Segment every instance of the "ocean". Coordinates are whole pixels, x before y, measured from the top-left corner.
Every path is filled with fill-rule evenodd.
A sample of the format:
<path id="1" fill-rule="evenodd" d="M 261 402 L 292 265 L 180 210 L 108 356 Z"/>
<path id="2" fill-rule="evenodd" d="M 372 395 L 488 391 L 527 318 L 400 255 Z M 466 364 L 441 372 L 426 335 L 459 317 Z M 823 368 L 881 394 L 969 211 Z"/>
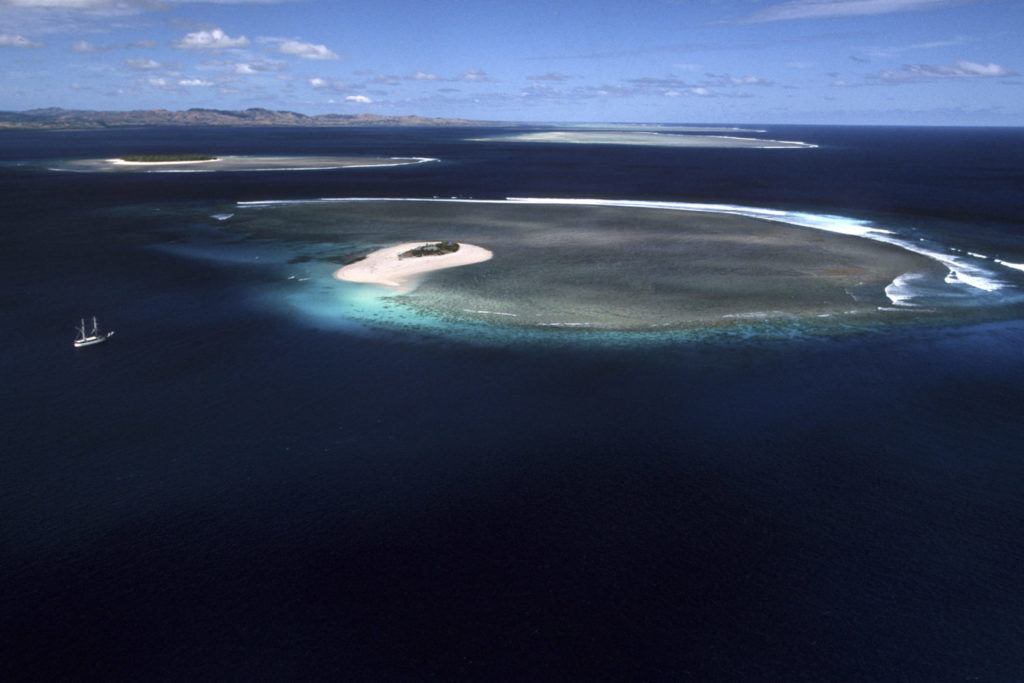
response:
<path id="1" fill-rule="evenodd" d="M 7 132 L 0 134 L 1 310 L 9 330 L 0 360 L 5 444 L 0 460 L 0 674 L 4 680 L 894 680 L 1024 681 L 1024 304 L 1024 130 L 994 129 L 766 126 L 757 136 L 814 143 L 813 149 L 699 149 L 474 141 L 478 128 L 206 129 Z M 291 209 L 322 198 L 500 200 L 508 197 L 696 204 L 748 208 L 874 227 L 962 265 L 998 290 L 954 282 L 940 306 L 811 329 L 789 320 L 756 320 L 717 332 L 539 329 L 430 313 L 331 279 L 330 272 L 356 249 L 290 223 Z M 195 151 L 221 155 L 328 155 L 429 158 L 437 161 L 385 168 L 168 173 L 92 173 L 69 170 L 68 161 L 133 154 Z M 93 315 L 117 333 L 107 345 L 74 350 L 75 324 Z M 455 269 L 435 287 L 473 284 Z M 266 232 L 275 210 L 281 235 Z"/>

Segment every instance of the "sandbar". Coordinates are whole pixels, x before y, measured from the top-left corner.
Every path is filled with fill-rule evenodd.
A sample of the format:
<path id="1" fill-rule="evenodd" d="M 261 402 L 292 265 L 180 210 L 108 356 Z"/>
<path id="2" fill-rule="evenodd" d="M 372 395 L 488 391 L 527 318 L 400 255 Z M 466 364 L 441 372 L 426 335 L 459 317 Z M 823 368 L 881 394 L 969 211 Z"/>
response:
<path id="1" fill-rule="evenodd" d="M 70 160 L 54 167 L 54 170 L 133 173 L 138 172 L 161 173 L 190 172 L 274 171 L 328 170 L 332 169 L 386 167 L 423 163 L 436 160 L 428 158 L 414 157 L 296 156 L 269 156 L 223 155 L 211 159 L 170 161 L 132 161 L 120 158 Z"/>
<path id="2" fill-rule="evenodd" d="M 114 165 L 125 166 L 157 166 L 180 165 L 185 165 L 206 164 L 223 160 L 218 157 L 208 159 L 188 160 L 156 161 L 132 161 L 120 158 L 105 159 L 106 162 Z"/>
<path id="3" fill-rule="evenodd" d="M 459 251 L 447 254 L 400 258 L 400 254 L 431 243 L 430 241 L 404 243 L 372 252 L 363 259 L 345 266 L 335 271 L 334 277 L 340 280 L 354 282 L 378 284 L 398 288 L 408 288 L 417 275 L 433 271 L 488 261 L 494 256 L 491 251 L 475 245 L 459 243 Z"/>
<path id="4" fill-rule="evenodd" d="M 484 138 L 475 138 L 473 141 L 502 142 L 557 143 L 604 145 L 621 145 L 698 148 L 798 149 L 817 148 L 814 144 L 797 141 L 787 141 L 728 135 L 715 135 L 642 131 L 598 131 L 556 130 L 513 134 L 504 136 Z"/>

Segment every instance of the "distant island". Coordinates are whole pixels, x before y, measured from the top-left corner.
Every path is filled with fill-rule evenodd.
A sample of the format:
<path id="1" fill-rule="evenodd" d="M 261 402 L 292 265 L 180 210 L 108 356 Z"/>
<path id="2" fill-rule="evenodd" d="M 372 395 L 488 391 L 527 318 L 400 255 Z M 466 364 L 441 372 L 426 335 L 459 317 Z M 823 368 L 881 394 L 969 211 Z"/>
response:
<path id="1" fill-rule="evenodd" d="M 538 131 L 502 135 L 495 137 L 472 138 L 473 141 L 490 142 L 578 144 L 589 145 L 623 145 L 690 148 L 814 149 L 818 145 L 797 141 L 786 141 L 734 135 L 708 134 L 717 130 L 693 128 L 691 132 L 654 131 L 625 128 L 613 129 L 603 131 L 574 129 Z M 728 132 L 756 132 L 760 131 L 733 131 Z"/>
<path id="2" fill-rule="evenodd" d="M 120 157 L 121 161 L 136 163 L 158 163 L 181 162 L 193 162 L 212 161 L 217 159 L 217 157 L 203 154 L 149 154 L 127 155 Z"/>
<path id="3" fill-rule="evenodd" d="M 47 167 L 57 170 L 70 170 L 82 172 L 153 173 L 162 172 L 222 172 L 245 171 L 296 171 L 359 168 L 389 167 L 433 162 L 437 159 L 421 157 L 322 156 L 215 155 L 193 153 L 144 153 L 111 158 L 69 159 L 55 162 Z"/>
<path id="4" fill-rule="evenodd" d="M 194 108 L 182 111 L 173 111 L 161 109 L 149 110 L 117 111 L 67 110 L 58 107 L 17 112 L 0 112 L 0 130 L 62 130 L 120 128 L 162 126 L 237 126 L 342 127 L 365 126 L 480 126 L 488 123 L 462 119 L 428 118 L 410 115 L 399 116 L 371 114 L 344 115 L 340 114 L 306 115 L 295 112 L 252 108 L 240 111 Z"/>

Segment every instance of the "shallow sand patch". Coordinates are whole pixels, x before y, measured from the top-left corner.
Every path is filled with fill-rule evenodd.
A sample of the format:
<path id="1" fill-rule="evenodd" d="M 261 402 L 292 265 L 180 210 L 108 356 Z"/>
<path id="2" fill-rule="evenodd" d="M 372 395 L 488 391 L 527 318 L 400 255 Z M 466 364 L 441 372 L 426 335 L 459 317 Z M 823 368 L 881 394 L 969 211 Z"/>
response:
<path id="1" fill-rule="evenodd" d="M 151 166 L 186 165 L 205 164 L 222 161 L 218 156 L 210 159 L 188 160 L 154 161 L 155 162 L 145 161 L 132 161 L 120 158 L 105 159 L 104 161 L 111 164 L 119 166 Z"/>
<path id="2" fill-rule="evenodd" d="M 334 274 L 335 278 L 345 281 L 377 284 L 394 287 L 408 288 L 416 276 L 428 272 L 482 262 L 492 259 L 493 255 L 491 251 L 475 245 L 459 243 L 459 251 L 436 255 L 400 258 L 403 253 L 432 243 L 432 241 L 404 243 L 372 252 L 363 259 L 340 268 Z"/>
<path id="3" fill-rule="evenodd" d="M 796 141 L 787 141 L 736 136 L 653 132 L 649 131 L 596 131 L 560 130 L 523 133 L 487 138 L 474 138 L 473 141 L 492 142 L 567 143 L 574 144 L 651 146 L 662 147 L 710 148 L 800 149 L 816 148 L 817 145 Z"/>
<path id="4" fill-rule="evenodd" d="M 118 158 L 68 160 L 53 166 L 53 170 L 84 172 L 136 173 L 140 172 L 161 173 L 201 172 L 328 170 L 332 169 L 388 167 L 431 162 L 437 159 L 418 157 L 377 157 L 301 156 L 259 156 L 223 155 L 211 159 L 167 161 L 134 161 Z"/>

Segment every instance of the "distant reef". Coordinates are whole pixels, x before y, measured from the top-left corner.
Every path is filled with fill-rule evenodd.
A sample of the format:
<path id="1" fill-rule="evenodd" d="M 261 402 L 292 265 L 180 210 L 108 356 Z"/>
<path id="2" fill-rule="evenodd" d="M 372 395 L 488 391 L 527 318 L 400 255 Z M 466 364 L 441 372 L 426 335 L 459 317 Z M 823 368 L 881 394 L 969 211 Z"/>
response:
<path id="1" fill-rule="evenodd" d="M 461 119 L 427 118 L 416 116 L 395 116 L 371 114 L 346 115 L 340 114 L 306 115 L 294 112 L 252 108 L 241 111 L 194 108 L 183 111 L 156 110 L 110 111 L 70 110 L 58 108 L 48 108 L 16 112 L 0 112 L 0 129 L 31 130 L 122 128 L 156 126 L 252 126 L 328 127 L 359 126 L 463 126 L 486 125 L 482 122 Z"/>

